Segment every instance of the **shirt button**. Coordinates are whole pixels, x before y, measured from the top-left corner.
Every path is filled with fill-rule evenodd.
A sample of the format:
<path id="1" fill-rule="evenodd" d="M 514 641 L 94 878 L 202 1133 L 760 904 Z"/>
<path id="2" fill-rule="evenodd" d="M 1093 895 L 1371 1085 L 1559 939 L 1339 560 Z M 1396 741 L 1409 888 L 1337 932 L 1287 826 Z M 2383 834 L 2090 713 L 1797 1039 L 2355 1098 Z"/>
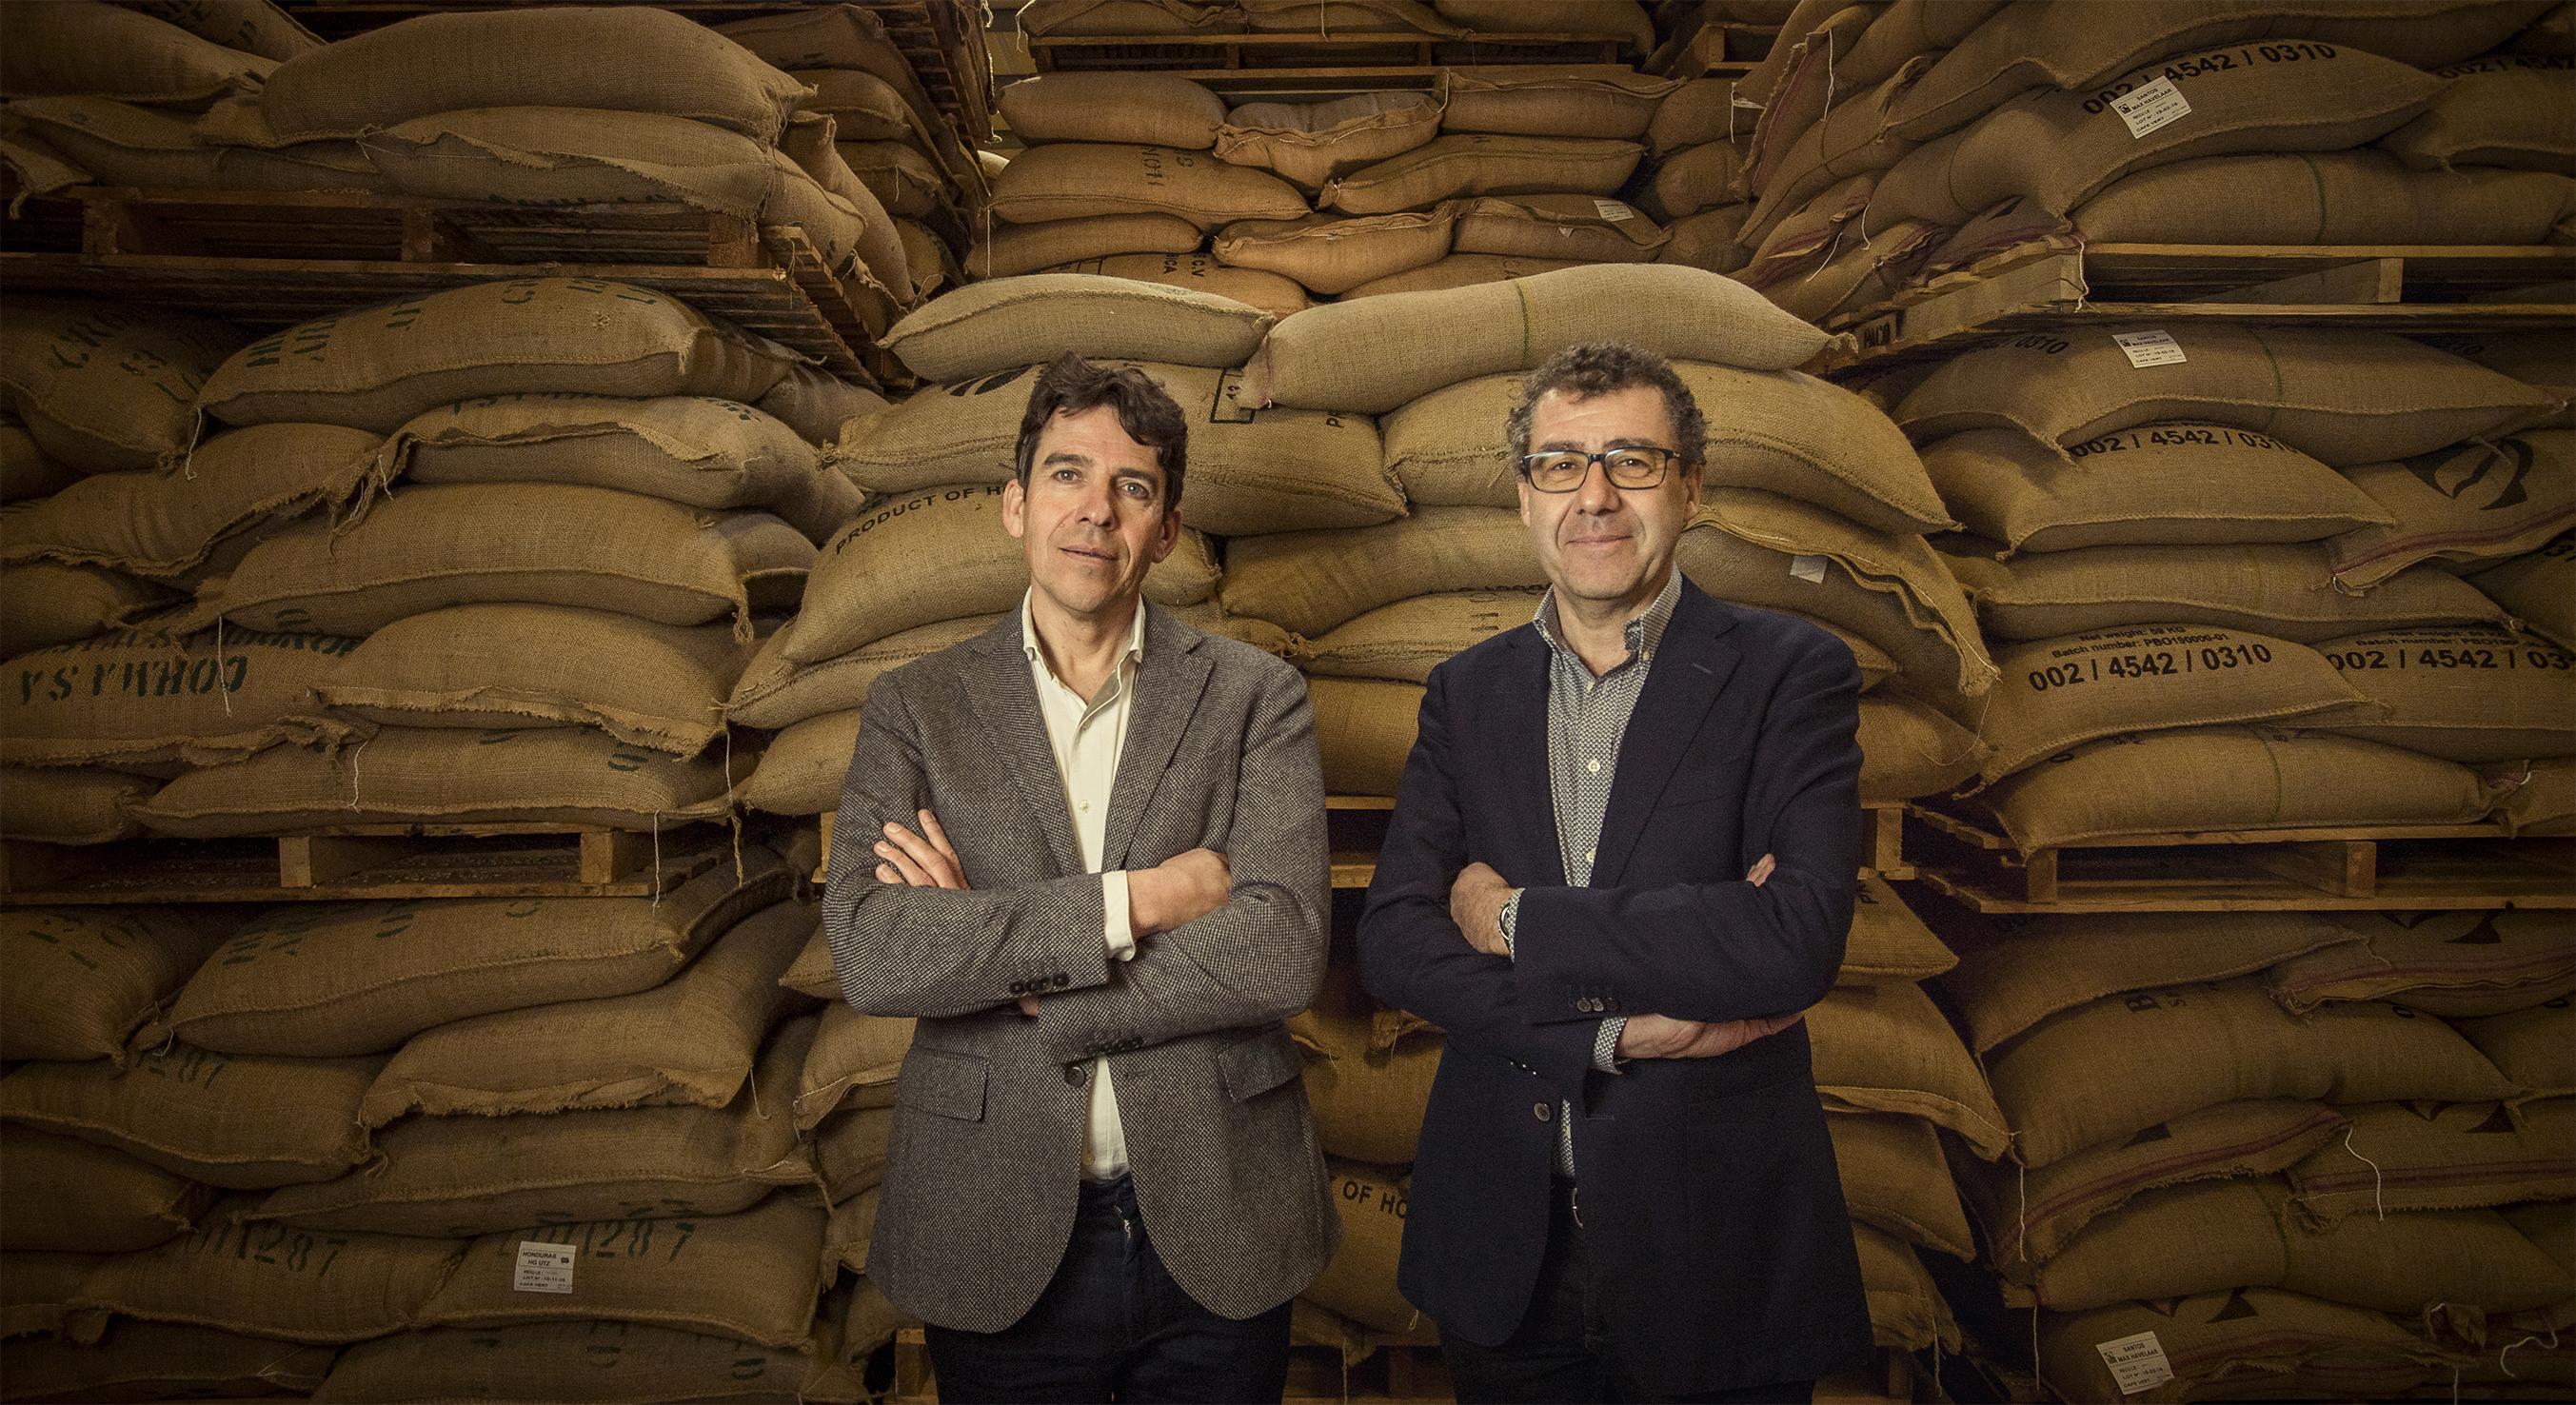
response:
<path id="1" fill-rule="evenodd" d="M 1077 809 L 1080 812 L 1087 813 L 1090 808 L 1089 802 L 1078 802 Z"/>
<path id="2" fill-rule="evenodd" d="M 1551 1104 L 1542 1102 L 1533 1105 L 1533 1114 L 1536 1119 L 1542 1122 L 1550 1121 L 1554 1112 Z"/>
<path id="3" fill-rule="evenodd" d="M 1587 849 L 1584 856 L 1585 861 L 1588 865 L 1594 861 L 1595 850 L 1591 849 Z"/>
<path id="4" fill-rule="evenodd" d="M 1600 769 L 1600 762 L 1597 758 L 1587 762 L 1587 773 L 1597 774 Z"/>

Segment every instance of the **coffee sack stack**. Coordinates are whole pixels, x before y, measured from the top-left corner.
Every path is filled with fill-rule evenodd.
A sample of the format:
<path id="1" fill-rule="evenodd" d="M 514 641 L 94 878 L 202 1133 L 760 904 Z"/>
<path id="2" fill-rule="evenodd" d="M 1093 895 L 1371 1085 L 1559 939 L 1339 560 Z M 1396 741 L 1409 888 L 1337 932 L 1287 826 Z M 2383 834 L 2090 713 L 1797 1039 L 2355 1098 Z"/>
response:
<path id="1" fill-rule="evenodd" d="M 1793 311 L 1822 323 L 1861 312 L 1922 281 L 2036 242 L 2233 244 L 2527 245 L 2561 240 L 2576 194 L 2576 87 L 2553 29 L 2515 37 L 2551 8 L 2546 3 L 2380 7 L 2325 4 L 2253 7 L 2141 4 L 2099 12 L 2075 3 L 1913 3 L 1840 9 L 1809 42 L 1761 115 L 1744 187 L 1757 201 L 1744 236 L 1756 249 L 1742 276 Z"/>
<path id="2" fill-rule="evenodd" d="M 1362 40 L 1378 36 L 1473 41 L 1482 35 L 1520 36 L 1535 33 L 1617 41 L 1642 53 L 1654 47 L 1655 29 L 1644 8 L 1633 0 L 1582 0 L 1533 6 L 1525 0 L 1032 0 L 1021 12 L 1020 28 L 1031 36 L 1146 42 L 1172 36 L 1279 34 Z"/>

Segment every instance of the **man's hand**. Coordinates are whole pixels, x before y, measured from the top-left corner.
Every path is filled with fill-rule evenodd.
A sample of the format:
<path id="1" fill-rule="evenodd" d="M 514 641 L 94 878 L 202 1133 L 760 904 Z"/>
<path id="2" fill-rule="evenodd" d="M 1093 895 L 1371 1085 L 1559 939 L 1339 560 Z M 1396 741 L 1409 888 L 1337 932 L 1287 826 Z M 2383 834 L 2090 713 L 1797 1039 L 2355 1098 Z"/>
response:
<path id="1" fill-rule="evenodd" d="M 1781 1032 L 1803 1018 L 1803 1011 L 1775 1017 L 1717 1022 L 1680 1020 L 1653 1014 L 1631 1016 L 1622 1030 L 1615 1052 L 1622 1058 L 1703 1058 L 1728 1054 L 1756 1040 Z"/>
<path id="2" fill-rule="evenodd" d="M 1461 871 L 1454 880 L 1450 897 L 1450 915 L 1464 937 L 1477 951 L 1493 956 L 1509 956 L 1500 925 L 1501 914 L 1514 888 L 1498 872 L 1483 862 L 1474 862 Z"/>
<path id="3" fill-rule="evenodd" d="M 1231 896 L 1231 868 L 1225 856 L 1210 849 L 1196 847 L 1149 869 L 1130 871 L 1128 885 L 1131 930 L 1140 937 L 1169 931 L 1218 910 Z"/>
<path id="4" fill-rule="evenodd" d="M 918 834 L 896 823 L 884 825 L 884 838 L 873 847 L 880 858 L 876 874 L 880 882 L 895 885 L 969 890 L 962 877 L 962 867 L 942 826 L 928 808 L 916 812 L 923 829 Z M 1015 1003 L 1024 1015 L 1035 1018 L 1038 1014 L 1035 997 L 1023 996 Z"/>

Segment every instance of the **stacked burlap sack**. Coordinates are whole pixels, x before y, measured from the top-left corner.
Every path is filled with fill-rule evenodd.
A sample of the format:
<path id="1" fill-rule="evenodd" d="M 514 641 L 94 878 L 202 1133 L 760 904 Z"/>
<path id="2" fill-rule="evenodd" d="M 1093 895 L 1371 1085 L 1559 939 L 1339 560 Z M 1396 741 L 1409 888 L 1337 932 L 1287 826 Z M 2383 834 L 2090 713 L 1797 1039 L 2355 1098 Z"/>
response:
<path id="1" fill-rule="evenodd" d="M 299 326 L 163 378 L 188 391 L 161 420 L 109 421 L 99 433 L 149 434 L 168 464 L 92 474 L 0 518 L 16 620 L 62 618 L 48 633 L 13 642 L 8 833 L 67 842 L 119 838 L 135 825 L 199 838 L 371 823 L 554 822 L 639 830 L 723 812 L 728 788 L 751 764 L 733 755 L 722 707 L 756 642 L 756 617 L 794 602 L 821 541 L 858 508 L 860 496 L 793 427 L 749 402 L 815 415 L 854 402 L 787 351 L 640 287 L 553 277 L 471 285 Z M 93 358 L 50 380 L 21 373 L 60 337 L 68 346 L 114 320 L 64 304 L 55 323 L 12 318 L 8 389 L 39 443 L 83 449 L 61 417 L 116 413 L 118 379 Z"/>
<path id="2" fill-rule="evenodd" d="M 2557 913 L 2207 913 L 1944 920 L 1962 962 L 1940 982 L 1984 1062 L 2013 1137 L 2013 1162 L 1985 1169 L 1958 1163 L 1992 1263 L 2017 1305 L 2036 1305 L 2040 1374 L 2063 1398 L 2238 1399 L 2245 1392 L 2381 1397 L 2449 1384 L 2563 1391 L 2576 1379 L 2559 1331 L 2576 1322 L 2569 1201 L 2576 1198 L 2575 942 Z M 2111 1364 L 2151 1332 L 2153 1363 Z"/>
<path id="3" fill-rule="evenodd" d="M 2052 0 L 1847 6 L 1816 0 L 1799 11 L 1817 21 L 1765 100 L 1742 186 L 1755 203 L 1742 237 L 1755 250 L 1741 276 L 1799 315 L 1824 323 L 1860 313 L 1920 281 L 2038 241 L 2233 244 L 2536 244 L 2566 240 L 2576 208 L 2576 76 L 2566 18 L 2546 3 L 2378 5 L 2150 3 L 2102 7 Z"/>
<path id="4" fill-rule="evenodd" d="M 1155 37 L 1275 33 L 1361 41 L 1381 36 L 1393 39 L 1471 40 L 1477 34 L 1548 34 L 1619 40 L 1641 55 L 1655 46 L 1655 27 L 1636 0 L 1567 0 L 1537 5 L 1527 0 L 1032 0 L 1019 17 L 1022 30 L 1031 36 L 1151 42 Z"/>
<path id="5" fill-rule="evenodd" d="M 847 1331 L 857 1323 L 860 1356 L 891 1335 L 891 1316 L 863 1287 L 817 1302 L 866 1230 L 833 1206 L 862 1200 L 883 1157 L 883 1126 L 802 1117 L 798 1090 L 824 1049 L 850 1050 L 781 980 L 820 931 L 816 909 L 779 853 L 753 844 L 659 897 L 307 903 L 242 913 L 160 908 L 19 910 L 0 928 L 11 962 L 0 1109 L 11 1190 L 5 1234 L 13 1293 L 0 1352 L 15 1392 L 49 1397 L 261 1378 L 337 1401 L 534 1394 L 605 1401 L 758 1393 L 858 1400 Z"/>
<path id="6" fill-rule="evenodd" d="M 2546 630 L 2566 631 L 2564 595 L 2537 588 L 2558 566 L 2545 545 L 2576 524 L 2576 436 L 2554 424 L 2563 396 L 2446 352 L 2382 333 L 2287 329 L 2092 327 L 2010 338 L 1958 355 L 1918 378 L 1893 411 L 1966 534 L 1944 541 L 2003 675 L 1986 698 L 1943 700 L 1987 745 L 1975 802 L 2024 850 L 2159 831 L 2454 822 L 2478 819 L 2510 797 L 2525 828 L 2567 823 L 2567 758 L 2576 754 L 2576 660 Z"/>

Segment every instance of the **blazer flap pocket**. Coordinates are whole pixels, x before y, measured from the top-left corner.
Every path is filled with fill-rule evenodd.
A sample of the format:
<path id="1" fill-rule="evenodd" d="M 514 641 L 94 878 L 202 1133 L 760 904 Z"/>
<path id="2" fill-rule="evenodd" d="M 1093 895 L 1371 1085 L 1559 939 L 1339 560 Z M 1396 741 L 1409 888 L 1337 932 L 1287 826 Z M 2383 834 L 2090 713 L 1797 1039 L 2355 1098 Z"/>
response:
<path id="1" fill-rule="evenodd" d="M 986 1061 L 978 1056 L 915 1046 L 905 1057 L 896 1085 L 896 1101 L 900 1105 L 936 1115 L 970 1121 L 983 1119 L 988 1070 Z"/>
<path id="2" fill-rule="evenodd" d="M 1230 1097 L 1237 1102 L 1247 1101 L 1301 1076 L 1304 1063 L 1284 1029 L 1274 1027 L 1223 1047 L 1218 1056 L 1220 1076 Z"/>

